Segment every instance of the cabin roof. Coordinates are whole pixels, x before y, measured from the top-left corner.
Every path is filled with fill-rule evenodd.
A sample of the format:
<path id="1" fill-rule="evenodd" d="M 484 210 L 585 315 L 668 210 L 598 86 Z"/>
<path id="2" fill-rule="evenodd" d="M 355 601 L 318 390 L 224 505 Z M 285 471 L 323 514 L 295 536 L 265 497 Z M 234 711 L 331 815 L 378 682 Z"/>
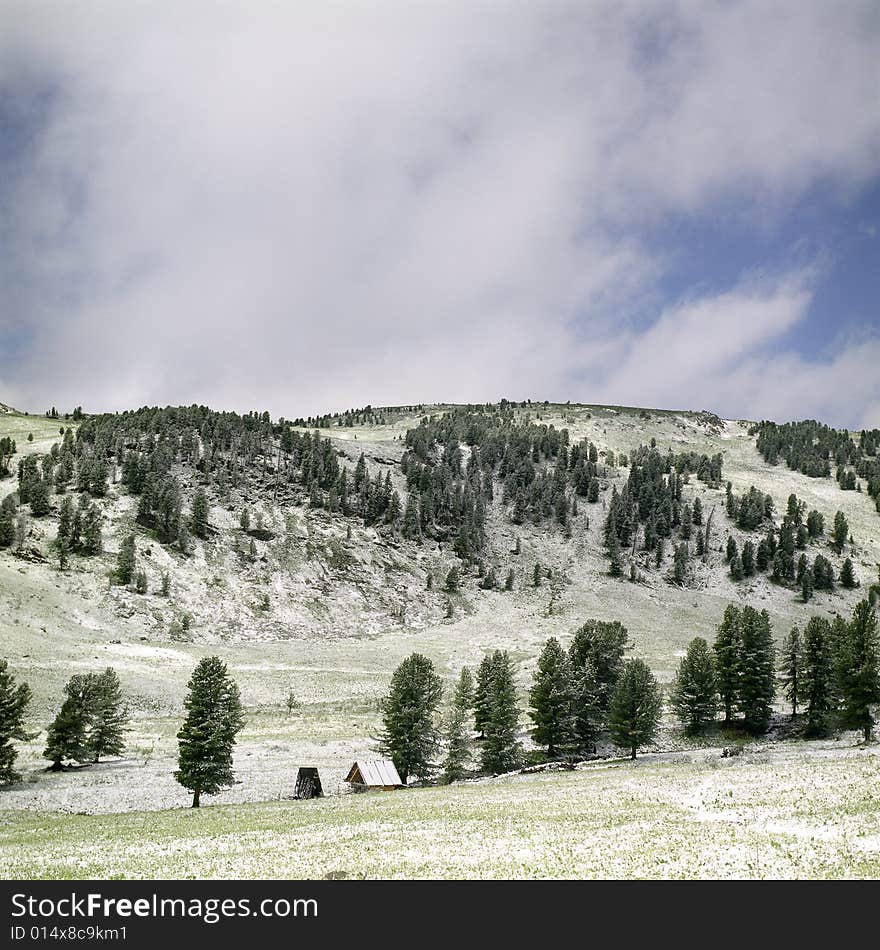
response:
<path id="1" fill-rule="evenodd" d="M 355 782 L 355 776 L 359 773 L 361 781 L 357 783 L 369 786 L 402 786 L 403 784 L 396 768 L 392 761 L 388 759 L 362 759 L 354 762 L 346 778 L 346 782 Z"/>

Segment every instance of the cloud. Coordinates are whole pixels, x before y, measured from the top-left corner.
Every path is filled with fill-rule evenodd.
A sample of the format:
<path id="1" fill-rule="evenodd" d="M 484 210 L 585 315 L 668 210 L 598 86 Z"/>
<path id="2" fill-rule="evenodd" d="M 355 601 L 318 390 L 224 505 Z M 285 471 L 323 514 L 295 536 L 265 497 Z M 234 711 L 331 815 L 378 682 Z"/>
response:
<path id="1" fill-rule="evenodd" d="M 807 404 L 852 419 L 864 405 L 831 389 L 836 379 L 785 350 L 786 337 L 810 306 L 811 277 L 786 274 L 671 303 L 657 289 L 672 249 L 655 246 L 647 234 L 668 215 L 699 215 L 736 197 L 737 214 L 766 222 L 819 182 L 848 200 L 880 169 L 880 29 L 873 4 L 663 3 L 230 3 L 113 3 L 1 0 L 0 82 L 31 122 L 27 143 L 3 168 L 0 278 L 8 294 L 0 309 L 0 341 L 16 339 L 0 356 L 0 393 L 5 401 L 41 408 L 50 403 L 112 409 L 147 403 L 199 402 L 291 416 L 353 405 L 527 397 L 719 406 L 736 415 L 789 412 L 786 393 L 737 387 L 771 347 Z M 869 340 L 832 357 L 826 365 L 858 367 Z M 802 387 L 801 370 L 822 383 Z M 655 369 L 658 352 L 670 361 L 666 370 Z"/>

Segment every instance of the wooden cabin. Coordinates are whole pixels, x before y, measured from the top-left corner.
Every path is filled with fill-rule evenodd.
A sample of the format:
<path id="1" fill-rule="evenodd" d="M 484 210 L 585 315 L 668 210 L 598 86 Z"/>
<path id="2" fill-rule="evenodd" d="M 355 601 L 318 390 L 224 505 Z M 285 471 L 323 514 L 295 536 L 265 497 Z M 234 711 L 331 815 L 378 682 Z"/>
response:
<path id="1" fill-rule="evenodd" d="M 300 800 L 324 797 L 318 769 L 314 767 L 299 767 L 294 794 L 294 799 Z"/>
<path id="2" fill-rule="evenodd" d="M 389 790 L 405 787 L 393 762 L 389 759 L 372 759 L 368 760 L 359 760 L 354 762 L 345 780 L 356 790 L 374 789 Z"/>

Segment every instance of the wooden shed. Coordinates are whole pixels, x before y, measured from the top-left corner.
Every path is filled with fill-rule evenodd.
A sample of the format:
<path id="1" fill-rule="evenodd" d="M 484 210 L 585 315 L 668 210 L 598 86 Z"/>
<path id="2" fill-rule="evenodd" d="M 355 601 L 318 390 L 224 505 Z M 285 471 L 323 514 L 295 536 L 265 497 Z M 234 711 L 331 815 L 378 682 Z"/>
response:
<path id="1" fill-rule="evenodd" d="M 354 761 L 345 781 L 358 790 L 369 789 L 391 790 L 404 787 L 394 763 L 388 759 L 371 759 Z"/>
<path id="2" fill-rule="evenodd" d="M 314 767 L 299 767 L 294 794 L 294 798 L 299 800 L 306 799 L 319 798 L 323 797 L 323 791 L 318 769 Z"/>

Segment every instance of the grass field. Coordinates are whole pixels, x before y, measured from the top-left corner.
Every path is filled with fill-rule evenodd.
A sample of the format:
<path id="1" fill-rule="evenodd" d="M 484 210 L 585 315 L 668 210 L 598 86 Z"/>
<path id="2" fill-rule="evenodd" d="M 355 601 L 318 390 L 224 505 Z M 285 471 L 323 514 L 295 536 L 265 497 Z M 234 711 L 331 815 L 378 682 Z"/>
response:
<path id="1" fill-rule="evenodd" d="M 807 878 L 880 876 L 880 751 L 830 743 L 778 744 L 772 754 L 758 746 L 736 759 L 720 759 L 717 750 L 652 760 L 591 765 L 578 771 L 507 777 L 446 787 L 342 796 L 306 802 L 287 801 L 94 816 L 23 813 L 0 815 L 0 863 L 7 877 L 154 878 L 324 877 L 383 878 Z"/>

